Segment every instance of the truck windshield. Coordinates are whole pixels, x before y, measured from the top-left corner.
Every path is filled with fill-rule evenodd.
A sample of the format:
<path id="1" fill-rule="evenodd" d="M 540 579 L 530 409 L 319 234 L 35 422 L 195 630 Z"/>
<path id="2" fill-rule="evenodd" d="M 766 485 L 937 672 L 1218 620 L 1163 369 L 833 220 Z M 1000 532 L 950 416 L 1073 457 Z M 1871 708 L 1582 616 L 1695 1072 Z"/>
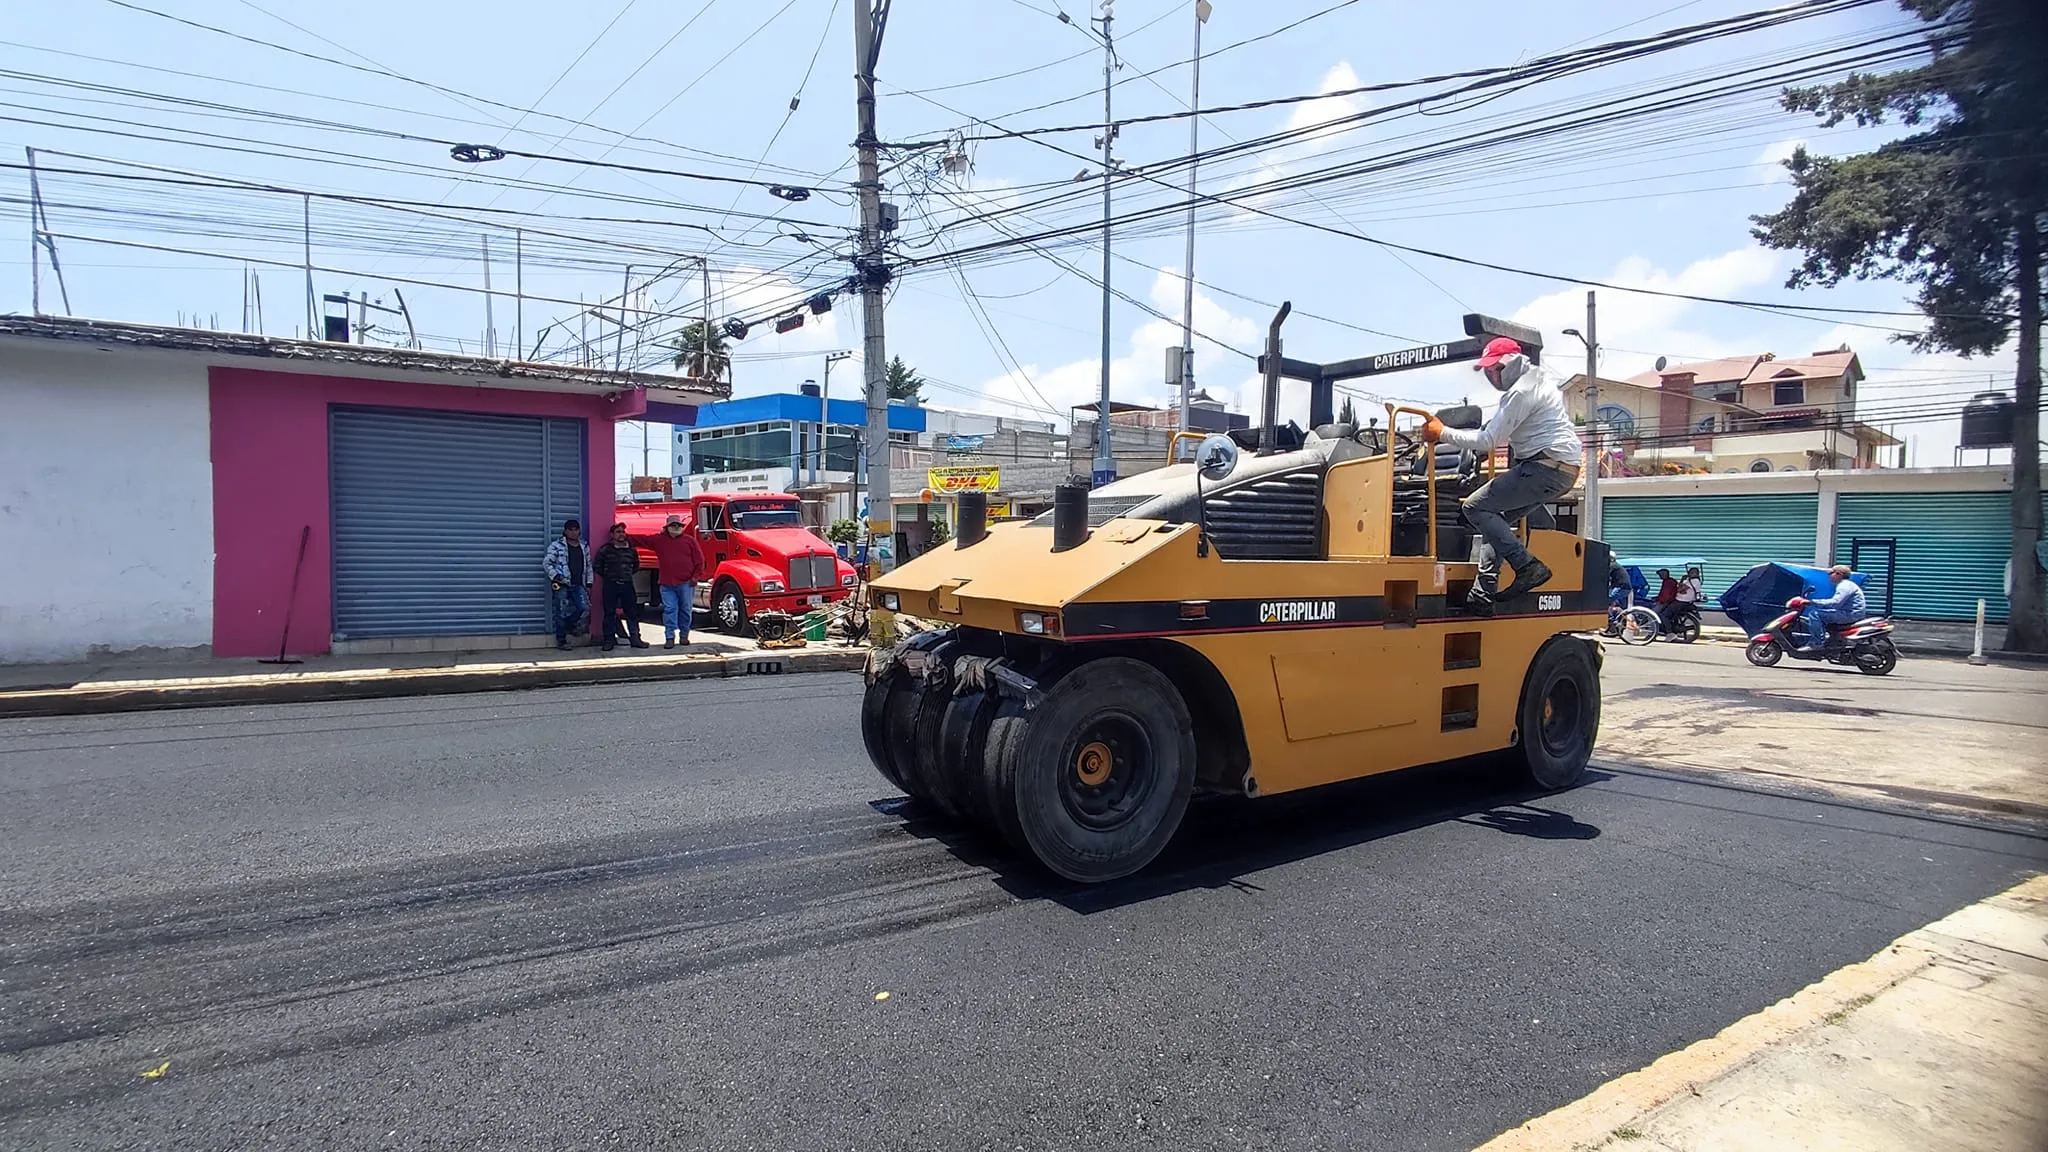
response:
<path id="1" fill-rule="evenodd" d="M 802 527 L 800 508 L 795 503 L 779 502 L 735 502 L 730 505 L 734 526 L 743 530 L 752 530 L 779 527 Z"/>

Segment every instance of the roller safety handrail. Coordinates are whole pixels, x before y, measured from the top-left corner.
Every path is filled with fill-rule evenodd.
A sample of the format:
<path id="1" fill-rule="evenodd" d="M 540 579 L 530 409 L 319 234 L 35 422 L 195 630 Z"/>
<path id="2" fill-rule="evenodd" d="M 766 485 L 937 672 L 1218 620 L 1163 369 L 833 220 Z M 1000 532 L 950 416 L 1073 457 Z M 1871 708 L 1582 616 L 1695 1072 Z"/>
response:
<path id="1" fill-rule="evenodd" d="M 1425 456 L 1426 461 L 1425 470 L 1427 497 L 1427 555 L 1434 560 L 1438 556 L 1437 525 L 1437 491 L 1435 481 L 1435 456 L 1434 445 L 1426 445 Z M 1425 421 L 1434 419 L 1434 414 L 1426 410 L 1389 403 L 1385 406 L 1388 414 L 1389 493 L 1393 488 L 1391 472 L 1396 432 L 1396 415 L 1404 413 L 1423 417 Z"/>
<path id="2" fill-rule="evenodd" d="M 1174 432 L 1170 437 L 1166 463 L 1170 466 L 1177 462 L 1177 447 L 1179 442 L 1185 438 L 1201 442 L 1209 433 L 1183 430 Z"/>

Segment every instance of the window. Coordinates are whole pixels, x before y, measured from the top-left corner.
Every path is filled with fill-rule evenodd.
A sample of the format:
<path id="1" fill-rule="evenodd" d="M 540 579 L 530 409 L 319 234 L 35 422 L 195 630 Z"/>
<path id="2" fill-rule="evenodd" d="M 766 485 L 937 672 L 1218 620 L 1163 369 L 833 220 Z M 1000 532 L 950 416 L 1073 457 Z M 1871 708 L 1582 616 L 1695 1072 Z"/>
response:
<path id="1" fill-rule="evenodd" d="M 773 527 L 802 527 L 800 507 L 792 501 L 765 501 L 734 501 L 731 506 L 735 527 L 747 530 L 756 530 Z"/>
<path id="2" fill-rule="evenodd" d="M 698 506 L 697 524 L 700 535 L 710 537 L 723 527 L 724 519 L 724 508 L 716 503 L 705 503 Z"/>
<path id="3" fill-rule="evenodd" d="M 1752 462 L 1748 470 L 1753 473 L 1770 473 L 1773 469 L 1772 463 L 1767 459 L 1759 459 Z"/>
<path id="4" fill-rule="evenodd" d="M 1774 392 L 1773 403 L 1778 406 L 1802 404 L 1805 402 L 1804 381 L 1799 379 L 1781 379 L 1774 382 Z"/>
<path id="5" fill-rule="evenodd" d="M 1715 430 L 1716 418 L 1711 415 L 1700 420 L 1696 426 L 1696 432 L 1700 434 L 1712 434 Z"/>

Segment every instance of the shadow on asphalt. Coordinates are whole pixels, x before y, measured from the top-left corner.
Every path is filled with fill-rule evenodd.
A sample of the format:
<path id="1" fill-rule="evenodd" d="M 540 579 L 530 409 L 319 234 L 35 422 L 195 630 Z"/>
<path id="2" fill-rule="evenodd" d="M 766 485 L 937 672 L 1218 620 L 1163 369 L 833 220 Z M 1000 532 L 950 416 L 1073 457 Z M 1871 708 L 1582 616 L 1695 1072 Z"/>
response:
<path id="1" fill-rule="evenodd" d="M 1021 899 L 1045 899 L 1088 915 L 1194 889 L 1260 890 L 1245 875 L 1451 820 L 1514 835 L 1553 840 L 1592 840 L 1602 831 L 1563 812 L 1531 803 L 1555 794 L 1512 782 L 1494 756 L 1416 768 L 1257 800 L 1228 797 L 1199 797 L 1193 802 L 1175 839 L 1154 863 L 1136 876 L 1100 885 L 1078 885 L 1053 877 L 1034 861 L 1000 849 L 988 840 L 908 800 L 875 804 L 876 809 L 903 819 L 906 833 L 940 843 L 960 861 L 993 872 L 1000 886 Z M 1614 779 L 1612 774 L 1589 768 L 1584 785 Z"/>

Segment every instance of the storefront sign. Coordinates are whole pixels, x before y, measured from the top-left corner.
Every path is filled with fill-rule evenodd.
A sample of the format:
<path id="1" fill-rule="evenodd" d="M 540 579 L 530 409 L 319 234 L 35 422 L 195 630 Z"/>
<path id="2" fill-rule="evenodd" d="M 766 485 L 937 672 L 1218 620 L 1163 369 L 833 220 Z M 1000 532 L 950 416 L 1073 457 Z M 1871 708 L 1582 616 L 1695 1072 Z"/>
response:
<path id="1" fill-rule="evenodd" d="M 929 469 L 927 486 L 937 493 L 952 494 L 968 491 L 993 492 L 999 488 L 999 467 L 942 467 Z"/>

